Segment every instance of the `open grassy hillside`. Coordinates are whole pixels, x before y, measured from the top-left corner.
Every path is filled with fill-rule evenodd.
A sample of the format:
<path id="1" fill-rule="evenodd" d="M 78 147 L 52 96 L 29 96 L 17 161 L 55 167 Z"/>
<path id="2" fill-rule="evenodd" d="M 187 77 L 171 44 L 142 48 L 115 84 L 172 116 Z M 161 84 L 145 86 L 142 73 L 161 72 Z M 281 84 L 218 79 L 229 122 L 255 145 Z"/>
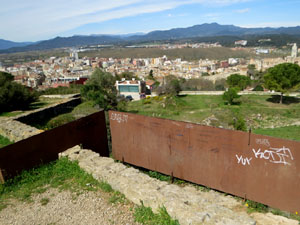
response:
<path id="1" fill-rule="evenodd" d="M 277 96 L 272 96 L 244 95 L 239 99 L 240 103 L 235 105 L 225 105 L 221 96 L 213 96 L 203 95 L 191 96 L 183 96 L 171 99 L 160 97 L 155 97 L 129 103 L 127 107 L 126 111 L 145 115 L 190 122 L 220 127 L 233 129 L 234 121 L 241 120 L 245 122 L 247 129 L 251 128 L 254 133 L 265 134 L 267 135 L 281 137 L 300 141 L 300 99 L 296 98 L 286 97 L 285 104 L 278 104 Z"/>

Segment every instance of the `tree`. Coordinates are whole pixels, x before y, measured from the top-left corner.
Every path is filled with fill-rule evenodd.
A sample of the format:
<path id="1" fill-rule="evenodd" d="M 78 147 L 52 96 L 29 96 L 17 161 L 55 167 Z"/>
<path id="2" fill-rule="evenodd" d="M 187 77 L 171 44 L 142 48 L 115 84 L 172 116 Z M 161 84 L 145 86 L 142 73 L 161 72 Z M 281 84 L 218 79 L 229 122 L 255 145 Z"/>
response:
<path id="1" fill-rule="evenodd" d="M 211 91 L 215 90 L 215 87 L 213 81 L 202 78 L 191 78 L 193 79 L 189 79 L 184 82 L 181 83 L 181 87 L 183 90 L 190 91 L 194 91 L 198 90 L 203 91 Z M 216 85 L 218 83 L 219 85 L 219 81 L 216 81 Z"/>
<path id="2" fill-rule="evenodd" d="M 125 80 L 132 80 L 133 78 L 137 80 L 140 79 L 132 72 L 124 72 L 119 75 L 116 75 L 116 80 L 122 80 L 120 79 L 125 78 Z"/>
<path id="3" fill-rule="evenodd" d="M 155 80 L 153 73 L 153 70 L 151 69 L 148 76 L 147 75 L 147 79 L 151 80 Z"/>
<path id="4" fill-rule="evenodd" d="M 264 88 L 260 85 L 256 85 L 254 89 L 252 90 L 255 91 L 264 91 Z"/>
<path id="5" fill-rule="evenodd" d="M 226 90 L 223 95 L 223 100 L 230 105 L 233 105 L 234 104 L 234 100 L 240 97 L 238 94 L 238 88 L 229 88 L 227 92 Z"/>
<path id="6" fill-rule="evenodd" d="M 111 74 L 103 71 L 99 69 L 96 69 L 93 73 L 91 77 L 81 89 L 81 95 L 87 99 L 93 101 L 105 110 L 111 109 L 117 106 L 117 91 L 115 86 L 116 78 Z"/>
<path id="7" fill-rule="evenodd" d="M 256 71 L 257 73 L 256 68 L 254 64 L 250 64 L 247 66 L 248 72 L 247 70 L 247 75 L 248 75 L 250 79 L 254 79 L 255 75 Z"/>
<path id="8" fill-rule="evenodd" d="M 13 110 L 24 109 L 28 108 L 31 103 L 37 100 L 38 96 L 36 92 L 35 91 L 31 91 L 26 87 L 13 81 L 13 76 L 10 74 L 4 72 L 0 72 L 0 112 L 10 111 Z"/>
<path id="9" fill-rule="evenodd" d="M 249 84 L 250 86 L 251 81 L 249 77 L 238 74 L 234 74 L 230 75 L 227 79 L 226 82 L 230 88 L 238 88 L 240 90 L 244 90 Z"/>
<path id="10" fill-rule="evenodd" d="M 225 89 L 226 79 L 222 78 L 223 79 L 219 79 L 215 81 L 215 90 L 218 91 L 224 91 Z"/>
<path id="11" fill-rule="evenodd" d="M 268 69 L 267 73 L 264 76 L 264 86 L 269 89 L 272 90 L 277 91 L 281 93 L 280 98 L 280 104 L 282 104 L 283 100 L 283 94 L 294 89 L 298 88 L 300 85 L 300 68 L 297 64 L 287 63 L 282 63 L 284 64 L 280 64 Z"/>
<path id="12" fill-rule="evenodd" d="M 164 95 L 162 94 L 168 95 L 177 96 L 182 89 L 181 90 L 180 80 L 175 77 L 176 76 L 170 75 L 165 78 L 165 81 L 163 85 L 158 87 L 157 89 L 157 93 L 160 95 Z"/>

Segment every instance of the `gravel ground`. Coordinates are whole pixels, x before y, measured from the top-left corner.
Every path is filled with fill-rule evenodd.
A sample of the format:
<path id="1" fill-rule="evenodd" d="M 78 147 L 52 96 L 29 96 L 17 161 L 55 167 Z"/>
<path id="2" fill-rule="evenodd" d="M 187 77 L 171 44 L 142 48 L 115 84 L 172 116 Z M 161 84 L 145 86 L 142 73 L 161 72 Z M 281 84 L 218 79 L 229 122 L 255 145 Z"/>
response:
<path id="1" fill-rule="evenodd" d="M 37 194 L 32 197 L 33 201 L 29 203 L 13 200 L 12 204 L 0 212 L 0 225 L 36 225 L 40 224 L 47 225 L 45 224 L 66 225 L 108 225 L 112 224 L 121 225 L 130 225 L 139 224 L 134 222 L 133 211 L 134 206 L 132 203 L 124 204 L 113 204 L 109 202 L 110 195 L 101 191 L 93 192 L 85 192 L 78 196 L 70 191 L 64 191 L 60 192 L 56 189 L 50 189 L 42 194 Z M 48 198 L 49 202 L 45 204 Z"/>

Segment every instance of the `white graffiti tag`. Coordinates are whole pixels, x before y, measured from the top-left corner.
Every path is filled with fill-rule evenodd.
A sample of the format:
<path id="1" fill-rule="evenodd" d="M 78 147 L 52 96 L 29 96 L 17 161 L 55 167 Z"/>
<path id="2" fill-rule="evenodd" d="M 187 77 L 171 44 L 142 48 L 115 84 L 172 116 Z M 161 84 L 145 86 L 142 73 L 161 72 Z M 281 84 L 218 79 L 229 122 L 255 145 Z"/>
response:
<path id="1" fill-rule="evenodd" d="M 270 145 L 269 140 L 267 139 L 256 139 L 256 144 L 259 144 L 264 145 L 269 147 Z"/>
<path id="2" fill-rule="evenodd" d="M 244 156 L 240 156 L 236 155 L 237 161 L 238 159 L 238 164 L 240 164 L 240 163 L 245 166 L 246 164 L 250 165 L 250 160 L 251 162 L 252 158 L 248 159 L 247 157 L 245 158 L 242 157 Z"/>
<path id="3" fill-rule="evenodd" d="M 186 124 L 186 128 L 190 128 L 189 129 L 193 128 L 193 125 L 191 124 Z"/>
<path id="4" fill-rule="evenodd" d="M 110 120 L 111 118 L 111 120 L 115 120 L 119 123 L 124 122 L 122 123 L 127 123 L 128 119 L 128 115 L 125 115 L 116 113 L 112 113 L 111 116 Z"/>
<path id="5" fill-rule="evenodd" d="M 254 149 L 253 148 L 253 152 L 256 158 L 265 159 L 270 161 L 268 162 L 279 164 L 290 165 L 290 163 L 286 162 L 286 159 L 290 159 L 293 160 L 293 157 L 291 152 L 290 149 L 283 146 L 282 148 L 269 148 L 268 150 L 264 150 L 262 153 L 261 149 L 259 149 L 257 151 Z"/>

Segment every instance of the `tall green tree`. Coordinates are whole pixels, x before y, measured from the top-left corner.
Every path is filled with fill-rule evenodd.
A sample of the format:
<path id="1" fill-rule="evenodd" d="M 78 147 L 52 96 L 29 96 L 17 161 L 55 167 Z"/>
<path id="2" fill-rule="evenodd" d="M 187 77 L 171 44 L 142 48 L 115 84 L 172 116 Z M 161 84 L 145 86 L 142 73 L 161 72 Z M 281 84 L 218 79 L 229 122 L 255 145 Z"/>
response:
<path id="1" fill-rule="evenodd" d="M 284 64 L 280 64 L 268 69 L 267 73 L 264 76 L 264 86 L 267 88 L 281 93 L 280 98 L 280 102 L 282 105 L 283 99 L 283 94 L 287 92 L 300 87 L 300 68 L 297 64 L 287 63 L 282 63 Z"/>
<path id="2" fill-rule="evenodd" d="M 24 109 L 28 108 L 31 103 L 37 100 L 38 96 L 36 92 L 35 91 L 31 91 L 26 87 L 13 81 L 13 76 L 10 74 L 4 72 L 0 72 L 0 112 L 7 112 L 7 111 Z"/>
<path id="3" fill-rule="evenodd" d="M 238 74 L 233 74 L 228 77 L 227 78 L 226 83 L 228 84 L 229 88 L 238 88 L 239 90 L 243 90 L 252 83 L 249 77 Z"/>
<path id="4" fill-rule="evenodd" d="M 115 86 L 116 78 L 111 74 L 107 72 L 105 72 L 99 69 L 96 69 L 91 76 L 91 78 L 87 81 L 85 85 L 81 87 L 81 95 L 85 98 L 93 101 L 105 110 L 108 110 L 116 107 L 117 105 L 117 91 Z"/>
<path id="5" fill-rule="evenodd" d="M 247 70 L 248 68 L 247 75 L 251 78 L 249 79 L 254 78 L 256 71 L 257 73 L 256 68 L 254 64 L 250 64 L 247 66 Z"/>

